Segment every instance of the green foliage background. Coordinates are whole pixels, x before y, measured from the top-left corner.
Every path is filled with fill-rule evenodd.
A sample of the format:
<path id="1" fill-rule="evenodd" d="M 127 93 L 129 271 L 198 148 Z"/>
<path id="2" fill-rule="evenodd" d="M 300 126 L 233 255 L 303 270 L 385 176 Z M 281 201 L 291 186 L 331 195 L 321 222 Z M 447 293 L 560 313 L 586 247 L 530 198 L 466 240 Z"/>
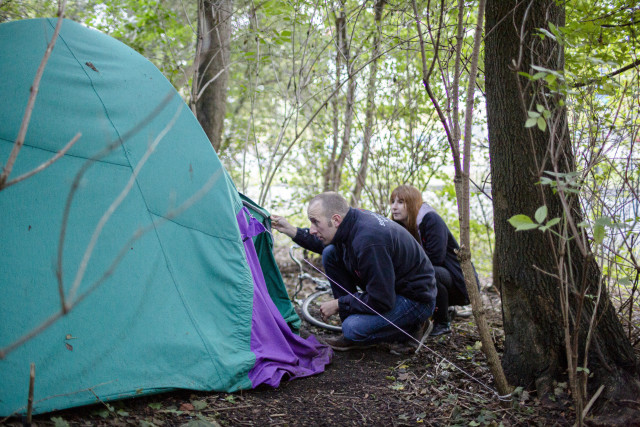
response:
<path id="1" fill-rule="evenodd" d="M 345 82 L 348 76 L 344 68 L 336 72 L 336 17 L 344 11 L 352 77 L 356 82 L 354 117 L 340 189 L 347 196 L 353 189 L 362 151 L 367 89 L 375 28 L 372 2 L 294 0 L 255 2 L 243 0 L 233 2 L 231 54 L 227 110 L 222 146 L 218 153 L 240 190 L 258 202 L 262 191 L 265 207 L 275 213 L 286 214 L 295 225 L 306 226 L 304 203 L 323 188 L 322 176 L 336 142 L 341 143 L 347 83 L 336 90 L 336 81 Z M 606 213 L 618 222 L 627 222 L 632 233 L 637 224 L 639 168 L 634 148 L 638 135 L 637 101 L 639 93 L 637 66 L 607 79 L 603 77 L 637 61 L 639 6 L 626 1 L 599 2 L 572 0 L 566 2 L 566 27 L 540 37 L 557 37 L 565 47 L 566 72 L 559 78 L 544 75 L 551 87 L 558 80 L 557 89 L 565 92 L 579 169 L 590 171 L 579 187 L 590 221 Z M 454 194 L 451 155 L 442 127 L 422 84 L 422 68 L 414 16 L 409 2 L 398 2 L 385 5 L 376 88 L 373 141 L 367 179 L 361 206 L 389 215 L 389 192 L 399 184 L 408 183 L 420 188 L 458 236 L 458 218 Z M 188 102 L 191 92 L 197 28 L 197 2 L 170 0 L 80 0 L 67 2 L 66 17 L 114 36 L 153 61 Z M 483 275 L 490 275 L 493 239 L 488 152 L 484 113 L 482 62 L 481 58 L 473 140 L 471 218 L 473 260 Z M 443 26 L 438 27 L 439 4 L 418 1 L 424 31 L 428 64 L 433 58 L 434 35 L 440 30 L 440 54 L 435 64 L 433 90 L 444 109 L 451 109 L 451 95 L 442 82 L 452 81 L 457 3 L 444 2 Z M 56 15 L 57 4 L 38 0 L 0 1 L 0 22 Z M 470 54 L 472 32 L 476 17 L 474 1 L 465 9 L 463 60 L 465 66 Z M 465 88 L 467 76 L 464 65 L 460 85 Z M 628 263 L 624 276 L 634 280 Z M 339 135 L 335 139 L 334 120 L 337 116 Z M 636 253 L 629 247 L 623 255 Z M 275 173 L 269 187 L 269 174 Z"/>

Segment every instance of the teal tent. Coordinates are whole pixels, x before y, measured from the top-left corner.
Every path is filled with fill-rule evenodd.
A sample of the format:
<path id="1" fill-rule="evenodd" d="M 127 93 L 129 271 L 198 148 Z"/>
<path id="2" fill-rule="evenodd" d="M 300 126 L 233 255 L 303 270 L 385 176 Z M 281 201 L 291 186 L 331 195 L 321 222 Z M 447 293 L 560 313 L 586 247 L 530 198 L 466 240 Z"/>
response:
<path id="1" fill-rule="evenodd" d="M 282 379 L 308 376 L 322 371 L 331 358 L 331 351 L 311 337 L 304 340 L 290 331 L 297 326 L 295 315 L 280 297 L 277 308 L 269 295 L 253 243 L 265 227 L 246 207 L 192 113 L 157 68 L 136 52 L 111 37 L 65 19 L 43 76 L 24 143 L 8 181 L 41 166 L 79 133 L 81 137 L 63 156 L 44 170 L 0 191 L 0 289 L 0 417 L 27 411 L 30 364 L 35 364 L 34 414 L 172 389 L 233 391 L 263 384 L 277 386 Z M 27 104 L 33 80 L 55 28 L 57 19 L 36 19 L 0 24 L 0 157 L 4 165 L 13 148 Z M 283 291 L 281 283 L 271 282 L 277 294 Z M 62 316 L 62 294 L 69 311 Z"/>

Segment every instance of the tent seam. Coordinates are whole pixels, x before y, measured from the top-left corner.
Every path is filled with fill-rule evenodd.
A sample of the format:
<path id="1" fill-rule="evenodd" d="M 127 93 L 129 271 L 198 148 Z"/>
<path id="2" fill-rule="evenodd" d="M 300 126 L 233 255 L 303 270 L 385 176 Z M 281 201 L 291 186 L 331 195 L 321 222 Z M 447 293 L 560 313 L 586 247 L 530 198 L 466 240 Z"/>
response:
<path id="1" fill-rule="evenodd" d="M 147 212 L 152 223 L 157 242 L 165 260 L 165 264 L 172 282 L 190 319 L 200 338 L 202 344 L 205 349 L 218 378 L 218 382 L 222 383 L 223 379 L 217 367 L 213 353 L 203 335 L 202 330 L 198 323 L 193 316 L 193 311 L 190 306 L 186 303 L 184 295 L 173 273 L 173 270 L 156 226 L 151 215 L 156 215 L 150 210 L 146 199 L 140 187 L 139 181 L 136 176 L 135 182 L 138 192 L 145 205 Z M 119 130 L 113 122 L 105 105 L 102 98 L 98 92 L 91 77 L 76 56 L 75 53 L 67 43 L 61 32 L 59 37 L 66 47 L 69 52 L 80 66 L 82 70 L 89 80 L 93 91 L 97 97 L 104 110 L 106 117 L 117 135 L 125 157 L 129 164 L 124 166 L 129 168 L 133 171 L 135 169 L 132 165 L 131 160 L 124 146 Z M 52 28 L 56 28 L 53 24 L 53 18 L 49 18 L 47 21 Z"/>

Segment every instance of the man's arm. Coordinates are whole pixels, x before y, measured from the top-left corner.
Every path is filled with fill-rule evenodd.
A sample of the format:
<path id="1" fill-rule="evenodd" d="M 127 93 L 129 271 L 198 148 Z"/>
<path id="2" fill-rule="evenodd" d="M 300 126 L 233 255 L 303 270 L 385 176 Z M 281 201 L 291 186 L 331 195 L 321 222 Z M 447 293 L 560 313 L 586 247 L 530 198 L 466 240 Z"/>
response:
<path id="1" fill-rule="evenodd" d="M 291 225 L 284 217 L 276 215 L 271 215 L 272 227 L 278 231 L 290 237 L 297 244 L 303 248 L 319 254 L 322 254 L 324 247 L 323 243 L 314 236 L 310 234 L 308 228 L 298 228 Z"/>
<path id="2" fill-rule="evenodd" d="M 284 217 L 276 215 L 271 215 L 270 218 L 272 227 L 278 231 L 288 236 L 293 239 L 297 232 L 297 228 L 291 225 Z"/>

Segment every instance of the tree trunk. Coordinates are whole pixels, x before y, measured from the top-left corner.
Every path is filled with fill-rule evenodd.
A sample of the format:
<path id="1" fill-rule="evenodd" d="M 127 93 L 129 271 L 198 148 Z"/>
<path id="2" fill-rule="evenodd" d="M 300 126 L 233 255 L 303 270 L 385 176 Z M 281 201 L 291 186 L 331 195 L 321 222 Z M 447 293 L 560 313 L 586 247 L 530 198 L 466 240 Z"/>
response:
<path id="1" fill-rule="evenodd" d="M 367 101 L 362 153 L 359 169 L 356 178 L 356 183 L 350 201 L 350 205 L 358 208 L 361 194 L 366 182 L 369 154 L 370 156 L 370 143 L 373 131 L 375 107 L 375 97 L 377 82 L 378 59 L 374 59 L 370 65 L 370 72 L 367 93 Z M 375 4 L 375 14 L 376 32 L 374 37 L 372 57 L 377 58 L 380 48 L 380 24 L 383 10 L 386 0 L 377 0 Z"/>
<path id="2" fill-rule="evenodd" d="M 578 330 L 578 353 L 583 357 L 588 321 L 595 308 L 592 299 L 579 297 L 583 287 L 587 294 L 597 295 L 601 275 L 595 261 L 578 248 L 575 239 L 568 244 L 548 233 L 542 234 L 538 230 L 518 232 L 506 221 L 517 213 L 533 217 L 537 208 L 546 204 L 549 218 L 562 217 L 566 212 L 559 197 L 547 186 L 537 185 L 544 170 L 574 171 L 575 164 L 566 123 L 566 111 L 554 95 L 526 85 L 531 81 L 518 75 L 518 71 L 535 74 L 531 64 L 562 72 L 564 66 L 562 49 L 550 36 L 542 39 L 537 35 L 536 28 L 549 28 L 548 21 L 560 27 L 564 25 L 564 7 L 552 0 L 519 3 L 496 0 L 488 0 L 486 12 L 485 70 L 487 108 L 491 164 L 495 237 L 494 280 L 501 284 L 505 338 L 505 347 L 502 364 L 510 384 L 528 387 L 535 385 L 540 395 L 552 390 L 552 380 L 561 380 L 568 367 L 558 279 L 561 266 L 567 265 L 573 278 L 569 301 L 572 335 Z M 587 356 L 588 368 L 593 375 L 589 380 L 588 393 L 592 394 L 602 384 L 605 388 L 595 407 L 602 413 L 604 407 L 615 422 L 624 422 L 623 412 L 632 410 L 624 401 L 636 400 L 640 391 L 638 365 L 628 339 L 625 335 L 608 297 L 605 293 L 598 307 L 598 314 Z M 548 122 L 556 124 L 554 133 L 524 126 L 528 110 L 535 110 L 538 103 L 549 106 L 552 115 Z M 569 200 L 570 211 L 577 224 L 582 216 L 576 200 Z M 556 155 L 555 159 L 549 156 L 551 148 Z"/>
<path id="3" fill-rule="evenodd" d="M 199 4 L 198 23 L 198 46 L 196 56 L 196 68 L 197 72 L 194 78 L 192 102 L 195 106 L 195 112 L 198 120 L 210 140 L 215 151 L 219 151 L 221 144 L 224 120 L 226 112 L 226 102 L 230 53 L 232 0 L 201 0 Z"/>

